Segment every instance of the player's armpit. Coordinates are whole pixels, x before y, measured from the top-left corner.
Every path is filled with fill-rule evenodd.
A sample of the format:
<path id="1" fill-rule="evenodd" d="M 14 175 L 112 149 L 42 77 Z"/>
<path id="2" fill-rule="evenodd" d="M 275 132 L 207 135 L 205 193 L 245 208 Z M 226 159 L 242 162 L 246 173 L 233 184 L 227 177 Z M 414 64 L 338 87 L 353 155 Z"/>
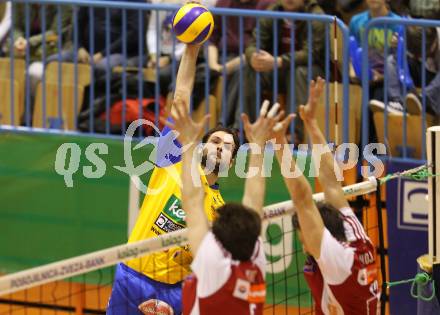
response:
<path id="1" fill-rule="evenodd" d="M 341 243 L 334 238 L 326 228 L 325 229 L 322 237 L 320 257 L 317 261 L 325 281 L 331 285 L 338 285 L 344 282 L 351 274 L 354 261 L 355 249 L 347 245 Z"/>

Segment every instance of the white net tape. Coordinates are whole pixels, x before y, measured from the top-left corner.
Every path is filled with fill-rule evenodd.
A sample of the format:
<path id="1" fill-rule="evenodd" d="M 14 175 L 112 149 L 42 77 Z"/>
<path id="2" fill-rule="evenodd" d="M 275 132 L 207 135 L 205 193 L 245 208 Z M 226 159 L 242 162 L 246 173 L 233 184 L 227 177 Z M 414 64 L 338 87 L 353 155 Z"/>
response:
<path id="1" fill-rule="evenodd" d="M 11 293 L 44 284 L 54 281 L 79 275 L 113 265 L 126 260 L 144 256 L 153 252 L 165 250 L 171 247 L 184 245 L 188 242 L 186 236 L 187 230 L 183 229 L 177 231 L 165 234 L 157 237 L 144 240 L 133 243 L 120 245 L 83 255 L 59 261 L 38 267 L 0 277 L 0 295 Z M 377 187 L 377 182 L 374 177 L 370 177 L 367 181 L 343 187 L 344 192 L 347 197 L 362 195 L 375 191 Z M 292 214 L 294 211 L 293 203 L 289 200 L 264 207 L 264 219 L 269 219 Z M 322 202 L 324 199 L 324 193 L 317 193 L 313 195 L 315 202 Z"/>

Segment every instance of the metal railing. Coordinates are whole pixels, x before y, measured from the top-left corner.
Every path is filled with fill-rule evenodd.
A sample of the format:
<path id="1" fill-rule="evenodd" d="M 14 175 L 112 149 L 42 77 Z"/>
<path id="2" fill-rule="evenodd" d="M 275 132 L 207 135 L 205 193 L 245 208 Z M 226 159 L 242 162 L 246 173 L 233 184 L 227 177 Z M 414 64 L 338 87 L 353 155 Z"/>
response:
<path id="1" fill-rule="evenodd" d="M 368 38 L 371 30 L 376 27 L 384 27 L 385 38 L 388 38 L 389 32 L 392 32 L 391 27 L 397 25 L 401 27 L 403 39 L 400 43 L 402 46 L 403 56 L 401 73 L 389 73 L 387 65 L 389 59 L 391 48 L 387 40 L 385 40 L 384 53 L 384 66 L 383 83 L 384 89 L 383 96 L 383 102 L 386 106 L 383 114 L 374 114 L 376 117 L 383 116 L 383 125 L 378 118 L 376 125 L 379 134 L 384 134 L 378 138 L 383 138 L 383 142 L 387 147 L 388 155 L 385 159 L 394 160 L 426 160 L 426 140 L 427 118 L 434 124 L 439 117 L 433 117 L 429 118 L 427 114 L 426 89 L 427 85 L 426 74 L 426 60 L 427 55 L 426 46 L 426 28 L 431 27 L 440 27 L 440 21 L 434 20 L 427 20 L 400 18 L 401 19 L 387 18 L 377 18 L 370 21 L 365 28 L 365 35 L 362 44 L 362 86 L 363 90 L 362 105 L 362 146 L 364 147 L 370 141 L 369 137 L 372 131 L 370 127 L 370 112 L 369 108 L 370 96 L 370 81 L 369 72 L 370 62 L 368 56 Z M 422 106 L 420 114 L 416 116 L 412 115 L 407 112 L 407 105 L 405 97 L 409 91 L 406 83 L 409 79 L 410 73 L 404 69 L 407 57 L 406 42 L 406 31 L 409 26 L 416 26 L 421 27 L 422 37 L 420 45 L 421 99 Z M 397 76 L 401 81 L 401 92 L 403 99 L 403 111 L 401 115 L 390 115 L 388 111 L 390 98 L 389 96 L 390 76 Z M 409 130 L 413 125 L 417 125 L 420 120 L 420 130 Z M 400 123 L 402 127 L 400 131 Z"/>
<path id="2" fill-rule="evenodd" d="M 14 62 L 10 62 L 10 91 L 11 105 L 9 126 L 2 124 L 0 128 L 5 129 L 58 132 L 57 131 L 78 133 L 78 114 L 81 108 L 80 99 L 83 96 L 78 93 L 79 81 L 81 75 L 78 54 L 78 38 L 83 26 L 78 23 L 78 8 L 88 8 L 88 24 L 93 27 L 98 10 L 104 10 L 105 34 L 105 57 L 111 54 L 110 47 L 112 43 L 111 29 L 116 26 L 112 23 L 110 10 L 117 9 L 121 12 L 121 43 L 120 86 L 120 98 L 122 102 L 121 133 L 123 134 L 127 126 L 125 114 L 127 95 L 127 70 L 135 70 L 137 77 L 137 98 L 139 102 L 139 119 L 143 110 L 141 101 L 145 96 L 144 81 L 146 76 L 153 82 L 154 96 L 155 124 L 159 124 L 160 84 L 160 71 L 159 64 L 145 75 L 146 40 L 147 22 L 145 16 L 154 14 L 158 17 L 159 12 L 174 12 L 178 7 L 173 5 L 153 4 L 134 2 L 69 0 L 17 0 L 12 2 L 12 28 L 18 21 L 13 20 L 18 5 L 24 5 L 25 17 L 25 38 L 30 39 L 30 5 L 40 3 L 41 17 L 42 47 L 41 60 L 44 66 L 41 76 L 41 92 L 39 96 L 43 108 L 34 108 L 34 100 L 31 96 L 31 78 L 29 72 L 29 66 L 32 60 L 29 44 L 24 51 L 25 69 L 25 86 L 24 109 L 20 118 L 20 124 L 14 123 L 19 115 L 14 97 L 17 86 L 13 84 L 17 70 Z M 249 18 L 255 19 L 256 45 L 258 51 L 261 43 L 260 39 L 261 21 L 268 18 L 277 21 L 285 19 L 291 21 L 290 38 L 290 52 L 295 53 L 295 22 L 304 21 L 307 25 L 307 34 L 309 49 L 307 78 L 309 82 L 312 77 L 311 67 L 314 61 L 311 53 L 313 36 L 312 21 L 325 24 L 325 60 L 323 68 L 327 82 L 331 79 L 331 42 L 333 26 L 340 28 L 344 43 L 348 43 L 348 31 L 343 22 L 331 16 L 290 13 L 284 12 L 212 8 L 213 14 L 220 16 L 222 36 L 220 51 L 220 64 L 226 64 L 228 53 L 225 33 L 228 27 L 228 19 L 238 18 L 240 45 L 237 53 L 240 57 L 238 105 L 241 112 L 244 108 L 245 62 L 243 55 L 245 51 L 244 38 L 244 19 Z M 63 59 L 60 53 L 65 43 L 63 36 L 63 16 L 70 9 L 72 13 L 72 23 L 71 28 L 73 73 L 72 78 L 67 78 L 61 63 Z M 348 67 L 348 45 L 344 45 L 342 58 L 343 112 L 342 122 L 343 126 L 342 142 L 348 142 L 350 132 L 348 122 L 349 118 Z M 95 130 L 95 96 L 97 78 L 96 65 L 91 58 L 89 66 L 90 88 L 83 103 L 89 105 L 88 118 L 89 128 L 85 131 L 88 135 L 103 136 Z M 105 105 L 103 134 L 108 135 L 112 133 L 110 119 L 112 80 L 116 75 L 108 57 L 101 88 L 105 90 Z M 48 67 L 51 63 L 58 62 L 57 75 L 57 115 L 48 112 L 46 105 L 51 96 L 47 95 Z M 48 28 L 46 16 L 49 6 L 56 7 L 56 32 L 58 36 L 55 42 L 58 53 L 55 57 L 48 58 L 47 46 Z M 63 102 L 63 90 L 61 86 L 65 83 L 73 87 L 73 126 L 67 128 Z M 295 78 L 293 74 L 297 65 L 292 57 L 290 65 L 290 89 L 293 94 L 285 108 L 287 112 L 296 112 Z M 213 72 L 206 66 L 203 71 L 205 76 L 204 93 L 206 111 L 209 111 L 209 94 L 211 93 L 210 78 Z M 129 67 L 128 62 L 127 42 L 137 40 L 137 59 L 134 67 Z M 273 23 L 273 54 L 276 60 L 279 54 L 278 48 L 280 31 L 277 23 Z M 272 89 L 272 100 L 276 102 L 279 92 L 278 67 L 274 64 L 274 77 Z M 260 106 L 262 93 L 259 73 L 256 73 L 256 109 Z M 91 57 L 95 52 L 94 39 L 96 32 L 91 26 L 88 32 L 90 45 L 87 49 Z M 133 22 L 132 18 L 136 20 L 137 35 L 133 38 L 127 38 L 127 22 Z M 173 53 L 171 59 L 171 84 L 174 84 L 178 61 Z M 227 107 L 226 98 L 222 97 L 219 121 L 225 122 Z M 326 97 L 326 134 L 329 139 L 329 97 Z M 226 89 L 228 77 L 224 68 L 220 75 L 223 79 L 223 97 L 229 93 Z M 10 60 L 14 60 L 14 52 L 12 48 L 14 35 L 12 31 L 9 36 L 11 48 L 8 54 Z M 33 122 L 36 116 L 40 116 L 42 130 L 38 129 Z M 202 56 L 208 59 L 208 44 L 204 43 Z M 156 37 L 156 50 L 160 51 L 159 33 Z M 156 31 L 161 32 L 161 26 L 156 18 Z M 173 51 L 179 43 L 173 38 Z M 292 122 L 291 135 L 293 135 L 296 122 Z M 138 136 L 143 137 L 143 132 L 140 128 Z M 326 94 L 330 93 L 327 85 Z"/>

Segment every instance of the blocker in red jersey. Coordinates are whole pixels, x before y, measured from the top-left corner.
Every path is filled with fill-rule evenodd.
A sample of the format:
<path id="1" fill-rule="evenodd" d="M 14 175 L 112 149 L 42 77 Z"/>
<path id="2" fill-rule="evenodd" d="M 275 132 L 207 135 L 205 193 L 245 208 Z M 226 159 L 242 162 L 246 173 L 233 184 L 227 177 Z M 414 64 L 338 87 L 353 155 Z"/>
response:
<path id="1" fill-rule="evenodd" d="M 377 280 L 377 268 L 375 262 L 375 249 L 359 221 L 346 200 L 340 183 L 335 175 L 340 172 L 336 161 L 329 148 L 325 153 L 320 150 L 319 155 L 312 151 L 312 155 L 315 161 L 314 165 L 318 168 L 319 181 L 324 191 L 325 203 L 316 205 L 312 198 L 312 191 L 308 182 L 304 176 L 296 178 L 284 178 L 288 190 L 295 205 L 296 213 L 292 219 L 293 225 L 299 233 L 304 249 L 308 256 L 304 266 L 304 276 L 311 290 L 315 305 L 315 314 L 338 315 L 373 315 L 379 313 L 379 304 L 380 293 Z M 328 145 L 318 125 L 315 114 L 319 99 L 325 83 L 323 79 L 318 78 L 318 82 L 311 81 L 308 105 L 300 107 L 300 115 L 310 139 L 314 145 Z M 276 139 L 277 143 L 282 145 L 288 143 L 284 134 L 278 134 Z M 278 149 L 276 153 L 280 165 L 283 160 L 283 153 Z M 296 169 L 295 161 L 291 159 L 289 169 Z"/>

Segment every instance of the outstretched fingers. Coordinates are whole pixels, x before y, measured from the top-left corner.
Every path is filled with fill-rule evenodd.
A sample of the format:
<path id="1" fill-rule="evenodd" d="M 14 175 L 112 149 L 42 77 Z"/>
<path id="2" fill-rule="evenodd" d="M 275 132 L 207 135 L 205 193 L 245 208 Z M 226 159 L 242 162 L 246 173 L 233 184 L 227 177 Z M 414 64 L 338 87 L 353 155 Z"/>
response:
<path id="1" fill-rule="evenodd" d="M 270 103 L 268 100 L 264 100 L 261 107 L 260 113 L 260 117 L 266 117 Z"/>

